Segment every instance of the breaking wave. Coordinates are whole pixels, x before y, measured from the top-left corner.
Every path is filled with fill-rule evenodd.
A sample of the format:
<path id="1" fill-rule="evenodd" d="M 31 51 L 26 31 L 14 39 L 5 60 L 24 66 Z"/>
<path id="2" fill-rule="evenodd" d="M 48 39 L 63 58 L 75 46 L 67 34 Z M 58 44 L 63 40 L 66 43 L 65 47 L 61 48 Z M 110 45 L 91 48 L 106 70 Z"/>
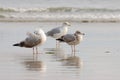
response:
<path id="1" fill-rule="evenodd" d="M 90 11 L 94 11 L 97 12 L 95 11 L 104 12 L 111 12 L 116 11 L 114 12 L 118 11 L 116 12 L 120 11 L 120 9 L 112 9 L 98 8 L 81 8 L 67 7 L 57 7 L 43 8 L 2 8 L 1 6 L 0 11 L 1 12 L 77 12 L 88 11 L 92 12 Z"/>
<path id="2" fill-rule="evenodd" d="M 44 8 L 2 8 L 1 6 L 0 11 L 0 21 L 12 21 L 10 22 L 18 21 L 25 22 L 34 21 L 32 22 L 41 21 L 67 21 L 65 20 L 69 21 L 73 21 L 86 22 L 120 22 L 120 9 L 112 9 L 96 8 L 82 8 L 66 7 L 60 7 Z"/>

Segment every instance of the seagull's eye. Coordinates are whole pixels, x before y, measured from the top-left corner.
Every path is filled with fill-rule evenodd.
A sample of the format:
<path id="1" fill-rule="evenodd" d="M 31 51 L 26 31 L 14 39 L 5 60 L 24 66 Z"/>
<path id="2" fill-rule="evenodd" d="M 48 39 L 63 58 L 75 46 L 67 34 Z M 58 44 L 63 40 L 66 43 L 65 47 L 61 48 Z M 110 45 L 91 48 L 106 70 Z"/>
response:
<path id="1" fill-rule="evenodd" d="M 34 32 L 34 34 L 39 34 L 36 32 Z"/>

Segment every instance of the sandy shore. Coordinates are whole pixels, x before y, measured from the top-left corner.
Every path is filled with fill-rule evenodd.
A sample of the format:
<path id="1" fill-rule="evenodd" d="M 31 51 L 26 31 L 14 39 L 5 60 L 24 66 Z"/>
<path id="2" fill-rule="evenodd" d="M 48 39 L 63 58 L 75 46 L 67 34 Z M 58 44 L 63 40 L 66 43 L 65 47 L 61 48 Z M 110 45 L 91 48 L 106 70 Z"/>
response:
<path id="1" fill-rule="evenodd" d="M 20 22 L 0 22 L 0 45 L 1 43 L 0 50 L 0 71 L 1 71 L 0 75 L 0 79 L 3 80 L 120 80 L 119 73 L 120 75 L 120 68 L 119 70 L 120 65 L 119 60 L 120 62 L 120 41 L 120 27 L 120 23 L 79 23 L 71 22 L 72 26 L 69 29 L 69 33 L 72 33 L 78 30 L 85 33 L 84 40 L 77 47 L 76 56 L 71 56 L 71 48 L 69 45 L 62 43 L 60 49 L 56 49 L 55 46 L 55 40 L 49 37 L 47 38 L 47 42 L 42 46 L 39 48 L 39 52 L 42 52 L 42 54 L 38 54 L 37 57 L 32 55 L 32 49 L 21 48 L 17 47 L 13 47 L 12 44 L 13 44 L 20 41 L 25 39 L 26 35 L 26 32 L 33 32 L 34 29 L 40 27 L 46 32 L 52 28 L 61 25 L 61 22 L 28 22 L 24 23 Z"/>

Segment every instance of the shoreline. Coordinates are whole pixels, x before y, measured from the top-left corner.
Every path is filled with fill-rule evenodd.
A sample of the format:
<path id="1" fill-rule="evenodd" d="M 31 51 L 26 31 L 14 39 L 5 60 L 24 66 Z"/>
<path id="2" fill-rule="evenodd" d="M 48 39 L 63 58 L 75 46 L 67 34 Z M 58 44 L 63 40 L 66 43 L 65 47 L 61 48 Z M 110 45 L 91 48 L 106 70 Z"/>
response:
<path id="1" fill-rule="evenodd" d="M 85 23 L 120 23 L 120 20 L 113 20 L 115 19 L 107 20 L 99 20 L 101 19 L 95 20 L 97 19 L 93 20 L 95 19 L 91 20 L 93 19 L 90 20 L 86 19 L 81 20 L 77 19 L 79 20 L 67 19 L 63 19 L 65 20 L 61 19 L 62 20 L 57 19 L 40 19 L 42 20 L 38 19 L 0 19 L 0 22 L 66 22 L 64 21 L 72 22 Z"/>

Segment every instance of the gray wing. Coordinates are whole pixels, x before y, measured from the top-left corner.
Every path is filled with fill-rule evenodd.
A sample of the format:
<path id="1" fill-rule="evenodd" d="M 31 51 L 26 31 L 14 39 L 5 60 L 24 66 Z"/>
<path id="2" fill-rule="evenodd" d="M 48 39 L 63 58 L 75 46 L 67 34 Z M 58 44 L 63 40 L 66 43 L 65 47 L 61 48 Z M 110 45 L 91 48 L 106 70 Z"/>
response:
<path id="1" fill-rule="evenodd" d="M 30 33 L 28 37 L 26 38 L 24 42 L 25 42 L 26 47 L 29 46 L 27 47 L 32 47 L 37 45 L 41 42 L 41 38 L 36 36 L 35 34 Z"/>
<path id="2" fill-rule="evenodd" d="M 63 39 L 65 42 L 70 42 L 75 40 L 75 36 L 72 34 L 68 34 L 64 36 Z"/>
<path id="3" fill-rule="evenodd" d="M 29 38 L 34 37 L 32 38 L 36 37 L 36 35 L 32 33 L 28 32 L 26 33 L 28 37 Z"/>
<path id="4" fill-rule="evenodd" d="M 49 36 L 53 36 L 53 35 L 61 32 L 61 31 L 60 27 L 59 27 L 52 29 L 52 30 L 47 32 L 48 37 Z"/>

